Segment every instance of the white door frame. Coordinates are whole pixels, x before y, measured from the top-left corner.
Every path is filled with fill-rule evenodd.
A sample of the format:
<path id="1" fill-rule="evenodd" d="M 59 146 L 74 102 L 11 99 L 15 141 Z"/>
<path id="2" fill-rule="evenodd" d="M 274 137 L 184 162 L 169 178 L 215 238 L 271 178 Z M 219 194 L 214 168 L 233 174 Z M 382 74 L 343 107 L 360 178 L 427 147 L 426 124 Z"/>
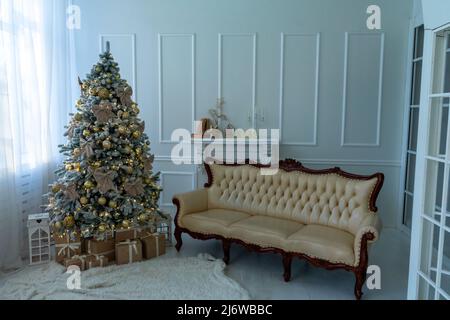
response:
<path id="1" fill-rule="evenodd" d="M 417 299 L 418 297 L 420 264 L 421 260 L 422 236 L 423 219 L 422 214 L 425 208 L 426 184 L 426 158 L 429 135 L 429 124 L 431 108 L 430 109 L 432 93 L 434 63 L 436 36 L 437 33 L 450 27 L 450 23 L 435 30 L 425 29 L 424 40 L 424 46 L 422 72 L 422 80 L 421 95 L 419 117 L 418 140 L 416 163 L 416 178 L 414 188 L 416 190 L 413 205 L 413 218 L 411 235 L 410 264 L 408 284 L 408 299 Z M 447 195 L 443 191 L 443 198 L 445 199 Z M 445 217 L 444 212 L 441 213 Z"/>

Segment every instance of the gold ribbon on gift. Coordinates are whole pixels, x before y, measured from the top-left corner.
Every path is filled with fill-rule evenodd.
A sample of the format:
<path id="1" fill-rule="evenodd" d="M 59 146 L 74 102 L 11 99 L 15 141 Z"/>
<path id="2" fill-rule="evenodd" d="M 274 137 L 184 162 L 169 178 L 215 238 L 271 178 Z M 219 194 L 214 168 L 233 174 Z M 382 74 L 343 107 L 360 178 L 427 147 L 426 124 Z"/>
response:
<path id="1" fill-rule="evenodd" d="M 60 248 L 57 253 L 58 256 L 64 255 L 68 258 L 71 258 L 71 250 L 74 254 L 75 252 L 75 250 L 80 249 L 81 245 L 81 242 L 74 242 L 72 243 L 56 244 L 55 246 L 57 249 Z"/>
<path id="2" fill-rule="evenodd" d="M 129 257 L 128 261 L 129 263 L 133 263 L 133 250 L 136 255 L 138 253 L 137 248 L 137 241 L 135 240 L 127 240 L 119 242 L 119 245 L 127 245 L 128 247 L 128 255 Z"/>
<path id="3" fill-rule="evenodd" d="M 154 233 L 146 232 L 148 233 L 144 236 L 140 238 L 143 239 L 145 239 L 149 237 L 155 237 L 156 243 L 156 255 L 157 257 L 160 256 L 159 247 L 159 237 L 160 233 Z"/>

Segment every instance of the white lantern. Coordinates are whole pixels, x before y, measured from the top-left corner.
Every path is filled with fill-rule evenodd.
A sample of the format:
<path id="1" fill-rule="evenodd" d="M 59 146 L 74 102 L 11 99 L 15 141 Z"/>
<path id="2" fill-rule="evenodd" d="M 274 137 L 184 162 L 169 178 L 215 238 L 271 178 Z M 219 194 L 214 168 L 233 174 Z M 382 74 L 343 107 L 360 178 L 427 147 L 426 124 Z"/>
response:
<path id="1" fill-rule="evenodd" d="M 156 232 L 161 233 L 159 234 L 164 234 L 166 239 L 167 245 L 170 246 L 172 245 L 172 219 L 170 215 L 168 214 L 164 214 L 163 213 L 164 217 L 158 218 L 156 222 Z"/>
<path id="2" fill-rule="evenodd" d="M 33 214 L 28 216 L 28 220 L 27 227 L 28 225 L 29 244 L 30 265 L 45 263 L 49 262 L 51 258 L 50 253 L 50 238 L 49 217 L 48 213 L 42 213 L 40 214 Z"/>

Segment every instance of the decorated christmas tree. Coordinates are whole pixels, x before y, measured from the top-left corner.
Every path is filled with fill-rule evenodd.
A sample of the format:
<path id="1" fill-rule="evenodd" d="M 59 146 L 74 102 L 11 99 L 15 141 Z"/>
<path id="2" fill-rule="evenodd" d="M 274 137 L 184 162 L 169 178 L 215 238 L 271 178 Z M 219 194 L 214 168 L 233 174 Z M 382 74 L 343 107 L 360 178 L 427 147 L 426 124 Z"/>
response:
<path id="1" fill-rule="evenodd" d="M 160 175 L 151 173 L 154 156 L 149 154 L 150 142 L 144 131 L 145 123 L 138 118 L 139 110 L 138 106 L 132 99 L 132 88 L 120 77 L 118 64 L 111 55 L 108 43 L 106 52 L 100 54 L 100 61 L 93 67 L 85 82 L 80 80 L 81 96 L 76 105 L 77 113 L 73 114 L 66 133 L 68 140 L 66 144 L 60 146 L 60 152 L 66 157 L 63 165 L 56 170 L 57 180 L 51 187 L 47 209 L 50 214 L 53 230 L 60 234 L 73 234 L 79 231 L 84 238 L 95 236 L 101 237 L 111 231 L 150 224 L 156 220 L 160 214 L 157 204 L 161 190 L 157 183 Z"/>

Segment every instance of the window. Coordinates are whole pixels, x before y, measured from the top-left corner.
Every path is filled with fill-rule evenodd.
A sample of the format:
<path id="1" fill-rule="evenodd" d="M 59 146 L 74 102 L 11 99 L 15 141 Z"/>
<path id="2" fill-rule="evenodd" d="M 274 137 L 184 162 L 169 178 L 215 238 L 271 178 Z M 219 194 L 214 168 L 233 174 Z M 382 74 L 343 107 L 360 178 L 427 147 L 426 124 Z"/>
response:
<path id="1" fill-rule="evenodd" d="M 412 224 L 412 213 L 414 194 L 415 170 L 416 166 L 417 146 L 418 129 L 419 119 L 419 111 L 421 88 L 423 54 L 424 34 L 424 27 L 423 25 L 416 28 L 414 32 L 414 42 L 412 66 L 412 79 L 410 101 L 408 110 L 409 114 L 409 128 L 408 141 L 406 153 L 406 171 L 404 187 L 403 224 L 410 229 Z"/>

